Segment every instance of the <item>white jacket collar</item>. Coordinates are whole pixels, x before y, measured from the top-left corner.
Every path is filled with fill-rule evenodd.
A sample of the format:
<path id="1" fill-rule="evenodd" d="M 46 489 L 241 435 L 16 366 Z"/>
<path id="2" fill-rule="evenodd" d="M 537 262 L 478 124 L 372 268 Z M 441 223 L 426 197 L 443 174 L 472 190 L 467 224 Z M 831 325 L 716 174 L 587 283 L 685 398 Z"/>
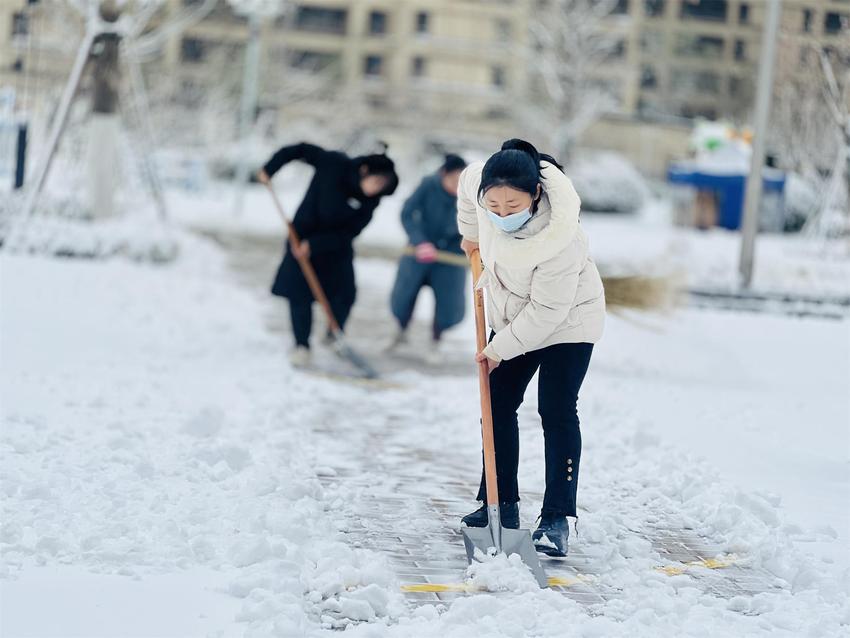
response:
<path id="1" fill-rule="evenodd" d="M 557 255 L 572 241 L 577 231 L 580 208 L 580 200 L 568 177 L 552 164 L 542 162 L 542 184 L 544 193 L 534 217 L 517 233 L 507 234 L 496 227 L 486 213 L 486 209 L 479 204 L 479 229 L 483 257 L 504 267 L 532 267 Z M 480 185 L 480 169 L 477 180 Z"/>

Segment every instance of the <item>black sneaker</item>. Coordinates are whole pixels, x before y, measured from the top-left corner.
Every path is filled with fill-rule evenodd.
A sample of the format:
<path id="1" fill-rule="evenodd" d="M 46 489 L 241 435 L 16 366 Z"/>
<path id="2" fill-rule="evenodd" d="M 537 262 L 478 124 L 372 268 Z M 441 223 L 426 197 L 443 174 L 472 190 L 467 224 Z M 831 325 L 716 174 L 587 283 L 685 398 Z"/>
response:
<path id="1" fill-rule="evenodd" d="M 518 503 L 502 503 L 500 506 L 500 512 L 501 524 L 503 528 L 519 529 L 519 507 Z M 475 527 L 479 528 L 486 527 L 489 522 L 489 518 L 487 510 L 487 505 L 485 504 L 478 509 L 462 518 L 462 523 L 468 527 Z"/>
<path id="2" fill-rule="evenodd" d="M 542 515 L 540 524 L 537 529 L 533 532 L 532 537 L 536 550 L 550 556 L 561 557 L 566 556 L 568 551 L 569 527 L 568 521 L 566 517 L 546 515 Z"/>

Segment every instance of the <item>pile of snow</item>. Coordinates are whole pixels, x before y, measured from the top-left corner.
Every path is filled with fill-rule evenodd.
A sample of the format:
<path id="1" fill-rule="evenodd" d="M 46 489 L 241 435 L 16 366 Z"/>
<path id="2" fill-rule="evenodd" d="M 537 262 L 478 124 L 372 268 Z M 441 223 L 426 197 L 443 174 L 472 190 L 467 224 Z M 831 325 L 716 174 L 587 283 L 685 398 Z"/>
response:
<path id="1" fill-rule="evenodd" d="M 121 256 L 137 261 L 166 262 L 176 258 L 179 251 L 179 239 L 173 229 L 150 215 L 128 214 L 102 219 L 92 219 L 77 199 L 69 197 L 44 198 L 28 219 L 22 219 L 21 212 L 23 202 L 20 196 L 13 196 L 0 203 L 0 243 L 5 251 L 16 254 L 37 254 L 94 259 L 102 259 Z"/>
<path id="2" fill-rule="evenodd" d="M 186 240 L 182 257 L 165 268 L 120 260 L 105 262 L 56 260 L 3 253 L 0 257 L 4 298 L 15 299 L 17 311 L 4 303 L 0 327 L 4 363 L 0 375 L 3 398 L 0 481 L 3 487 L 0 583 L 14 592 L 14 581 L 38 565 L 68 564 L 109 577 L 115 574 L 137 578 L 158 577 L 184 570 L 205 570 L 224 576 L 226 592 L 243 600 L 237 620 L 247 624 L 249 636 L 300 635 L 315 627 L 341 627 L 353 622 L 390 620 L 405 608 L 395 578 L 382 556 L 344 544 L 333 510 L 347 497 L 345 490 L 323 490 L 314 471 L 318 447 L 311 433 L 313 405 L 304 405 L 302 398 L 328 392 L 328 383 L 293 375 L 277 339 L 265 334 L 255 297 L 230 283 L 222 254 L 202 242 Z M 41 602 L 27 599 L 29 622 Z M 83 610 L 71 622 L 90 629 Z"/>
<path id="3" fill-rule="evenodd" d="M 684 287 L 735 292 L 740 288 L 738 267 L 741 243 L 740 233 L 717 228 L 707 231 L 670 225 L 671 203 L 656 200 L 635 218 L 583 215 L 582 225 L 589 237 L 591 252 L 603 276 L 621 276 L 640 275 L 672 278 Z M 797 234 L 762 234 L 757 238 L 754 278 L 751 290 L 755 293 L 797 295 L 814 298 L 850 297 L 850 248 L 845 240 L 815 238 Z"/>
<path id="4" fill-rule="evenodd" d="M 691 139 L 691 147 L 695 153 L 694 165 L 700 172 L 717 175 L 743 175 L 749 173 L 752 154 L 752 147 L 749 140 L 749 133 L 736 131 L 734 127 L 725 122 L 705 121 L 699 121 L 694 128 Z"/>
<path id="5" fill-rule="evenodd" d="M 619 154 L 607 152 L 588 152 L 579 153 L 575 161 L 571 163 L 567 171 L 580 197 L 583 211 L 628 213 L 640 210 L 649 198 L 650 192 L 645 180 L 633 165 L 625 158 Z"/>
<path id="6" fill-rule="evenodd" d="M 285 363 L 283 336 L 264 331 L 262 301 L 233 282 L 222 253 L 201 241 L 183 240 L 180 258 L 162 268 L 120 259 L 102 262 L 53 260 L 38 256 L 0 254 L 3 294 L 17 303 L 2 305 L 2 392 L 0 574 L 5 623 L 38 623 L 53 594 L 19 595 L 28 574 L 65 565 L 87 572 L 87 586 L 117 579 L 164 579 L 198 573 L 194 591 L 214 586 L 239 601 L 234 630 L 252 636 L 300 636 L 338 628 L 360 637 L 563 636 L 566 627 L 577 636 L 730 635 L 841 636 L 850 622 L 847 576 L 800 552 L 794 538 L 845 537 L 818 518 L 811 529 L 787 525 L 774 495 L 749 485 L 767 476 L 803 487 L 810 475 L 825 472 L 803 498 L 836 508 L 845 470 L 836 451 L 846 353 L 841 324 L 685 312 L 648 330 L 612 316 L 582 392 L 583 454 L 579 530 L 571 546 L 594 567 L 594 586 L 617 594 L 588 608 L 551 590 L 539 590 L 516 557 L 485 557 L 468 572 L 470 586 L 494 591 L 443 604 L 408 608 L 385 556 L 347 543 L 354 525 L 431 532 L 445 524 L 416 508 L 422 497 L 454 489 L 446 479 L 475 481 L 481 457 L 476 378 L 407 376 L 408 387 L 383 394 L 296 373 Z M 757 595 L 726 598 L 700 586 L 691 574 L 668 575 L 660 570 L 669 563 L 645 533 L 654 527 L 704 537 L 757 572 L 770 574 L 770 587 Z M 542 440 L 533 382 L 522 410 L 520 479 L 524 521 L 536 514 L 541 502 L 529 493 L 542 484 Z M 589 233 L 622 252 L 652 239 L 615 224 Z M 388 295 L 393 263 L 359 264 L 360 285 Z M 69 610 L 62 632 L 89 635 L 103 610 L 87 612 Z M 396 497 L 397 519 L 376 520 L 367 495 Z M 770 462 L 798 434 L 801 421 L 807 423 L 807 438 L 783 464 Z M 725 476 L 751 467 L 755 478 L 737 485 Z M 818 434 L 832 454 L 805 452 Z M 150 590 L 135 609 L 158 608 Z M 405 470 L 397 477 L 383 468 L 395 460 Z M 820 375 L 810 375 L 812 357 L 821 357 Z M 711 464 L 681 449 L 711 456 Z M 721 473 L 714 466 L 729 462 L 734 466 Z M 318 475 L 340 479 L 323 485 Z"/>
<path id="7" fill-rule="evenodd" d="M 539 586 L 528 566 L 524 564 L 519 554 L 495 554 L 494 550 L 487 554 L 476 548 L 475 553 L 475 560 L 471 563 L 466 572 L 466 583 L 471 590 L 481 590 L 495 592 L 501 591 L 518 593 L 539 590 Z"/>
<path id="8" fill-rule="evenodd" d="M 784 214 L 786 222 L 786 229 L 799 230 L 810 217 L 818 209 L 820 198 L 814 186 L 797 173 L 789 172 L 786 176 L 783 198 L 784 204 Z"/>

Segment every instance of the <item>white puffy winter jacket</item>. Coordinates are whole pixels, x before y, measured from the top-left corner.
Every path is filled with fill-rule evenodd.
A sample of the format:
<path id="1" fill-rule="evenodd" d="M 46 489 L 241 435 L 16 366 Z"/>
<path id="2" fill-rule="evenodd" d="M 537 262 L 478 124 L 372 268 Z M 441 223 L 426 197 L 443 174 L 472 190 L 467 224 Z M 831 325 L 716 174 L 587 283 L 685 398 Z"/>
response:
<path id="1" fill-rule="evenodd" d="M 597 342 L 602 336 L 605 312 L 604 290 L 598 270 L 589 255 L 587 238 L 579 224 L 580 200 L 570 180 L 556 167 L 545 162 L 541 165 L 543 194 L 534 215 L 521 229 L 513 233 L 506 233 L 494 225 L 478 195 L 484 162 L 476 162 L 468 166 L 461 175 L 458 193 L 458 228 L 465 239 L 478 242 L 485 269 L 478 285 L 486 290 L 488 322 L 496 334 L 484 352 L 491 359 L 500 361 L 559 343 Z"/>

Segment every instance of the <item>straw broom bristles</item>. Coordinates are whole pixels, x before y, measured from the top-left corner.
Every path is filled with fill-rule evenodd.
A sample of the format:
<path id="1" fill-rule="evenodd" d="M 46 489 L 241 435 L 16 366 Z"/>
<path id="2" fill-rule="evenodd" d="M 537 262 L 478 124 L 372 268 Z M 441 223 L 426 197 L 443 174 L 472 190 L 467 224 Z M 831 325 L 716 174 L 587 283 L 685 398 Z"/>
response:
<path id="1" fill-rule="evenodd" d="M 680 277 L 675 274 L 653 276 L 645 275 L 631 275 L 617 276 L 603 275 L 602 279 L 606 298 L 606 305 L 610 308 L 625 308 L 643 310 L 668 310 L 678 304 L 681 287 L 679 283 Z"/>

